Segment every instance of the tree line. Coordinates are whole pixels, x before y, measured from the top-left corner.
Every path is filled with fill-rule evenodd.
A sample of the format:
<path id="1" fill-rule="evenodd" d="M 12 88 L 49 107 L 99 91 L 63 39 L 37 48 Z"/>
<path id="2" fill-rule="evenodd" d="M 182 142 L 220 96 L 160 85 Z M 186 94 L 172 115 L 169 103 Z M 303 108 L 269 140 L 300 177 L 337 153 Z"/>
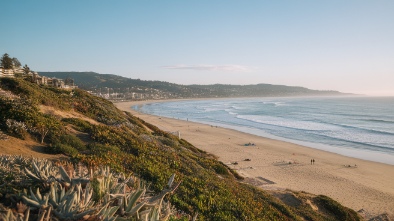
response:
<path id="1" fill-rule="evenodd" d="M 3 69 L 7 69 L 20 68 L 22 66 L 19 60 L 15 57 L 13 57 L 11 58 L 8 53 L 5 53 L 1 58 L 1 67 L 2 65 Z M 25 75 L 26 74 L 30 72 L 30 69 L 26 63 L 23 67 Z"/>

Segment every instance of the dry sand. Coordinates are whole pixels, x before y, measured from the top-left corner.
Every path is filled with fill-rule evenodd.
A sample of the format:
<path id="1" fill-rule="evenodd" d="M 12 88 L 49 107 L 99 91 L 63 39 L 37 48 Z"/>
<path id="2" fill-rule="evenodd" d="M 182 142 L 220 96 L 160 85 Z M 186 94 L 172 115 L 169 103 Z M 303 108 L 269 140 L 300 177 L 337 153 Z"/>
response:
<path id="1" fill-rule="evenodd" d="M 197 123 L 139 113 L 130 108 L 134 105 L 141 105 L 150 101 L 143 102 L 124 102 L 115 104 L 119 109 L 130 112 L 136 116 L 156 126 L 165 131 L 180 131 L 181 138 L 185 139 L 200 149 L 216 155 L 222 162 L 237 170 L 242 175 L 256 181 L 259 187 L 268 190 L 279 190 L 288 189 L 326 195 L 338 201 L 342 204 L 357 211 L 363 209 L 372 215 L 385 213 L 394 214 L 394 166 L 380 163 L 353 158 L 281 141 L 270 139 L 228 129 Z M 244 146 L 248 142 L 256 144 L 254 146 Z M 311 166 L 311 159 L 315 159 L 315 164 Z M 237 161 L 237 165 L 231 164 Z"/>

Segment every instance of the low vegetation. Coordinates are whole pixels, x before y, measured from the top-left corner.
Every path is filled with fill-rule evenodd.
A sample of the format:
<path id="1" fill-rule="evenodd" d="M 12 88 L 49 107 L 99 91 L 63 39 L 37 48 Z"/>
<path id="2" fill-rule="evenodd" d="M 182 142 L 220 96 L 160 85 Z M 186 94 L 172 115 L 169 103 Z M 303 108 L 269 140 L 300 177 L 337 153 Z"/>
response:
<path id="1" fill-rule="evenodd" d="M 339 216 L 345 220 L 358 220 L 358 215 L 348 208 L 335 206 L 331 210 L 331 200 L 320 203 L 323 208 L 327 206 L 326 213 L 319 213 L 315 211 L 301 212 L 305 209 L 290 206 L 283 203 L 269 194 L 255 187 L 240 182 L 243 178 L 209 154 L 196 148 L 185 140 L 176 137 L 130 114 L 122 112 L 106 100 L 93 96 L 82 90 L 67 91 L 32 84 L 22 79 L 11 79 L 1 78 L 0 87 L 4 90 L 10 91 L 17 96 L 12 98 L 0 97 L 0 130 L 10 136 L 14 136 L 21 139 L 32 138 L 46 145 L 47 153 L 63 153 L 69 156 L 71 162 L 84 165 L 88 168 L 104 168 L 109 167 L 115 173 L 133 174 L 148 183 L 152 194 L 160 196 L 161 192 L 168 188 L 168 178 L 175 174 L 175 183 L 181 183 L 175 192 L 167 198 L 176 209 L 192 216 L 198 213 L 197 220 L 333 220 L 332 213 L 347 214 Z M 38 110 L 40 105 L 50 106 L 64 112 L 73 112 L 94 120 L 94 124 L 79 118 L 65 117 L 60 116 L 55 113 L 43 113 Z M 96 192 L 95 204 L 103 197 L 94 189 L 94 182 L 90 185 L 91 191 Z M 11 189 L 2 189 L 1 201 L 6 200 L 7 192 Z M 17 206 L 16 202 L 9 202 L 9 206 Z M 22 194 L 22 192 L 14 192 L 11 194 Z M 121 213 L 117 210 L 113 215 Z M 26 197 L 33 196 L 30 192 Z"/>

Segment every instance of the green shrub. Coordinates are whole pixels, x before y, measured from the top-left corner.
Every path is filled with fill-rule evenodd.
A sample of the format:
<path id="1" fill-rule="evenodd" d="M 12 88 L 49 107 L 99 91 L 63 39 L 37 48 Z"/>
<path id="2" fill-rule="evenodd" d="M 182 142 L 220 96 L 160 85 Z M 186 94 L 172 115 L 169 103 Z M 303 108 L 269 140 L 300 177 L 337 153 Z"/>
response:
<path id="1" fill-rule="evenodd" d="M 7 130 L 9 134 L 21 139 L 25 140 L 28 136 L 29 138 L 28 128 L 24 122 L 14 121 L 16 120 L 11 119 L 7 119 L 6 122 Z"/>
<path id="2" fill-rule="evenodd" d="M 57 143 L 56 144 L 52 144 L 48 147 L 50 148 L 49 151 L 51 153 L 62 153 L 69 156 L 74 156 L 78 154 L 79 153 L 78 150 L 69 145 L 65 144 Z"/>
<path id="3" fill-rule="evenodd" d="M 220 164 L 217 164 L 213 166 L 213 168 L 217 174 L 224 175 L 229 175 L 229 173 L 226 167 Z"/>
<path id="4" fill-rule="evenodd" d="M 233 169 L 229 168 L 229 170 L 234 177 L 239 180 L 243 180 L 246 178 L 243 177 L 237 172 Z"/>
<path id="5" fill-rule="evenodd" d="M 161 142 L 165 145 L 172 147 L 177 147 L 179 144 L 179 142 L 175 141 L 177 140 L 167 138 L 165 137 L 161 137 L 159 138 Z"/>
<path id="6" fill-rule="evenodd" d="M 356 221 L 360 220 L 360 219 L 356 212 L 352 210 L 348 209 L 332 199 L 324 195 L 320 195 L 316 197 L 317 202 L 323 207 L 331 213 L 335 215 L 335 219 L 338 220 L 352 220 Z"/>
<path id="7" fill-rule="evenodd" d="M 92 124 L 87 121 L 77 118 L 63 118 L 62 121 L 63 122 L 69 123 L 76 127 L 77 130 L 83 132 L 88 133 L 90 132 L 92 128 Z"/>
<path id="8" fill-rule="evenodd" d="M 69 134 L 65 134 L 60 137 L 60 141 L 64 144 L 66 144 L 73 147 L 74 148 L 80 151 L 86 150 L 86 146 L 85 145 L 80 139 L 73 135 Z"/>
<path id="9" fill-rule="evenodd" d="M 105 154 L 109 152 L 114 153 L 121 153 L 121 150 L 116 146 L 100 144 L 101 143 L 92 143 L 87 146 L 91 153 L 99 155 Z"/>

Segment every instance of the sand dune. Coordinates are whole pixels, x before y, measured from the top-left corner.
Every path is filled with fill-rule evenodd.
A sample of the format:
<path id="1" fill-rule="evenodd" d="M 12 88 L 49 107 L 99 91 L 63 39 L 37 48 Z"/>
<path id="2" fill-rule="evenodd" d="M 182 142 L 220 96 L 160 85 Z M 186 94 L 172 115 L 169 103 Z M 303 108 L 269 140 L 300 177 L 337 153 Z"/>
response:
<path id="1" fill-rule="evenodd" d="M 385 164 L 357 159 L 281 141 L 270 139 L 219 127 L 174 119 L 143 114 L 129 109 L 133 105 L 143 104 L 145 102 L 126 102 L 115 104 L 119 109 L 130 112 L 136 116 L 166 131 L 179 131 L 181 136 L 198 148 L 218 156 L 219 160 L 233 168 L 260 187 L 267 190 L 275 190 L 288 189 L 326 195 L 338 201 L 344 205 L 357 211 L 362 209 L 371 214 L 380 214 L 386 212 L 394 216 L 394 166 Z M 311 159 L 315 159 L 315 163 L 311 166 Z M 253 143 L 255 145 L 244 146 L 249 143 Z"/>

